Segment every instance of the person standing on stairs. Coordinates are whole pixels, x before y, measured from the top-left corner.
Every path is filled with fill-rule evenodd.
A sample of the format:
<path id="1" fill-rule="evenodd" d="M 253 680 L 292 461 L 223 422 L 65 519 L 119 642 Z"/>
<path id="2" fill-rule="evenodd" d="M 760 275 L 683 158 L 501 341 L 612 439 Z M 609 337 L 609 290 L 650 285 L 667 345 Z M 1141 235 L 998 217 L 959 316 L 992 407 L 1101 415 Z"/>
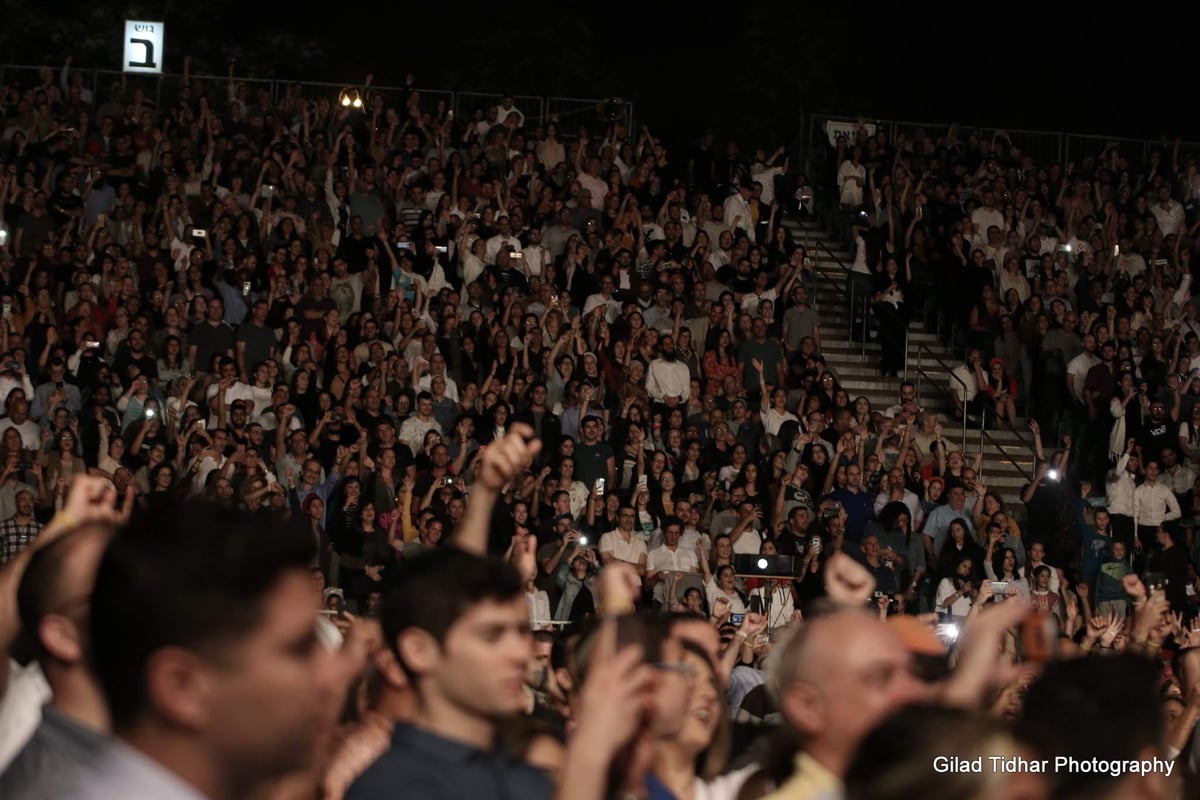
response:
<path id="1" fill-rule="evenodd" d="M 968 350 L 966 362 L 952 370 L 949 385 L 951 407 L 955 418 L 961 420 L 965 416 L 987 416 L 991 411 L 991 399 L 987 392 L 987 377 L 982 364 L 982 353 L 977 349 Z"/>
<path id="2" fill-rule="evenodd" d="M 872 298 L 873 308 L 879 327 L 879 339 L 882 351 L 880 369 L 883 376 L 897 376 L 904 367 L 906 344 L 905 335 L 908 321 L 905 291 L 911 279 L 911 253 L 906 258 L 903 274 L 895 255 L 889 255 L 874 280 Z"/>
<path id="3" fill-rule="evenodd" d="M 850 268 L 848 290 L 851 300 L 849 315 L 851 324 L 850 341 L 861 340 L 855 338 L 867 336 L 862 327 L 865 325 L 864 312 L 866 300 L 873 292 L 873 278 L 868 262 L 868 247 L 866 237 L 870 231 L 869 225 L 851 225 L 855 246 L 855 255 Z"/>

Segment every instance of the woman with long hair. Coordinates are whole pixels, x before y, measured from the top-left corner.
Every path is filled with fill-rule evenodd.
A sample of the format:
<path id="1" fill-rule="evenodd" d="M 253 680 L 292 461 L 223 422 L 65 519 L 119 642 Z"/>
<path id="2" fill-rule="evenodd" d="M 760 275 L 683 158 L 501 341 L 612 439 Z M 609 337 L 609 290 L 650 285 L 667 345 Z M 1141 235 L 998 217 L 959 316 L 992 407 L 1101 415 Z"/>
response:
<path id="1" fill-rule="evenodd" d="M 988 395 L 993 401 L 997 421 L 1001 422 L 1011 428 L 1016 421 L 1016 411 L 1015 398 L 1017 391 L 1017 381 L 1007 372 L 1004 359 L 995 356 L 989 361 L 987 391 Z"/>
<path id="2" fill-rule="evenodd" d="M 986 580 L 1007 583 L 1006 591 L 999 594 L 1016 595 L 1028 604 L 1030 597 L 1030 585 L 1017 561 L 1017 554 L 1013 548 L 1001 546 L 1002 533 L 994 524 L 987 533 L 988 543 L 982 563 Z"/>
<path id="3" fill-rule="evenodd" d="M 959 517 L 950 522 L 945 540 L 939 552 L 935 554 L 936 560 L 936 576 L 940 579 L 951 576 L 964 560 L 972 561 L 973 570 L 970 577 L 977 580 L 982 576 L 982 563 L 985 553 L 970 531 L 965 519 Z"/>
<path id="4" fill-rule="evenodd" d="M 726 377 L 734 377 L 739 391 L 742 385 L 742 377 L 743 367 L 734 354 L 732 337 L 727 329 L 721 329 L 709 333 L 703 363 L 703 371 L 705 378 L 705 394 L 709 396 L 718 396 L 722 391 Z"/>
<path id="5" fill-rule="evenodd" d="M 735 797 L 744 780 L 757 769 L 756 765 L 722 775 L 731 747 L 732 739 L 728 707 L 721 678 L 709 655 L 700 646 L 685 640 L 680 667 L 692 687 L 690 698 L 677 733 L 659 740 L 656 749 L 651 782 L 661 785 L 664 795 L 693 800 L 715 800 Z"/>

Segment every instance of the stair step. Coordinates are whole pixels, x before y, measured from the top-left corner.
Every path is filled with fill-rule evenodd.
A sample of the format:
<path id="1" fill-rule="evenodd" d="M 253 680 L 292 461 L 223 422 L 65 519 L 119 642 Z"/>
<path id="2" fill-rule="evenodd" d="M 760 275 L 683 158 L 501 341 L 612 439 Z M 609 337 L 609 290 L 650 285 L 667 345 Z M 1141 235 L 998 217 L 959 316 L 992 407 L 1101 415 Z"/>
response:
<path id="1" fill-rule="evenodd" d="M 817 279 L 812 298 L 821 315 L 822 353 L 846 390 L 853 396 L 866 396 L 877 410 L 894 404 L 901 378 L 881 377 L 876 369 L 881 347 L 875 342 L 862 343 L 850 341 L 851 315 L 843 290 L 853 254 L 842 240 L 811 222 L 788 217 L 783 221 L 797 243 L 806 244 L 815 264 Z M 942 414 L 942 406 L 950 382 L 949 371 L 958 365 L 960 359 L 943 344 L 937 333 L 926 330 L 920 320 L 915 320 L 909 330 L 908 379 L 919 382 L 919 397 L 922 405 L 939 410 L 945 436 L 953 448 L 961 447 L 969 457 L 980 451 L 979 429 L 968 427 L 964 437 L 962 425 Z M 988 487 L 1001 495 L 1010 514 L 1022 521 L 1027 516 L 1018 496 L 1033 468 L 1032 437 L 1022 422 L 1018 426 L 1019 434 L 1004 428 L 988 431 L 983 443 L 983 478 Z M 921 375 L 917 375 L 917 345 L 921 346 Z"/>
<path id="2" fill-rule="evenodd" d="M 920 322 L 915 322 L 910 327 L 909 338 L 910 343 L 918 342 L 926 344 L 941 344 L 939 337 L 935 334 L 924 331 L 920 326 Z M 837 324 L 838 323 L 828 324 L 822 321 L 821 328 L 823 342 L 828 335 L 832 334 L 842 338 L 849 338 L 850 328 L 847 323 Z"/>

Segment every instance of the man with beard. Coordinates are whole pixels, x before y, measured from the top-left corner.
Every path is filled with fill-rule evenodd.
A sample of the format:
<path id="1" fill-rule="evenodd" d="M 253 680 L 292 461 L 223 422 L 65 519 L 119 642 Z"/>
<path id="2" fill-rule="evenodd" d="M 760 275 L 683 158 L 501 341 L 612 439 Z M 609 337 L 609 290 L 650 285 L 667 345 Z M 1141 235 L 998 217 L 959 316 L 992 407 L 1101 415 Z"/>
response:
<path id="1" fill-rule="evenodd" d="M 659 358 L 652 360 L 648 368 L 646 385 L 649 396 L 656 406 L 655 411 L 665 415 L 669 410 L 686 404 L 690 397 L 690 373 L 686 364 L 678 360 L 673 337 L 667 334 L 660 341 L 660 353 Z"/>

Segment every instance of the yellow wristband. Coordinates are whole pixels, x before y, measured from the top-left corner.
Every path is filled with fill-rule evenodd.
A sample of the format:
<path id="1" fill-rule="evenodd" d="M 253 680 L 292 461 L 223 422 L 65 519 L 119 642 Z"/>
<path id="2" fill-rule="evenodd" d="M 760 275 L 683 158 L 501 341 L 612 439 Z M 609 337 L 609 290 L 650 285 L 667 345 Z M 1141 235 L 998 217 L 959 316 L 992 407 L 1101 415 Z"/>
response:
<path id="1" fill-rule="evenodd" d="M 76 530 L 80 525 L 79 520 L 72 514 L 65 510 L 59 510 L 50 521 L 50 525 L 58 525 L 70 530 Z"/>
<path id="2" fill-rule="evenodd" d="M 631 613 L 635 610 L 633 605 L 629 603 L 611 602 L 602 602 L 599 610 L 601 617 L 615 616 L 619 616 Z"/>

